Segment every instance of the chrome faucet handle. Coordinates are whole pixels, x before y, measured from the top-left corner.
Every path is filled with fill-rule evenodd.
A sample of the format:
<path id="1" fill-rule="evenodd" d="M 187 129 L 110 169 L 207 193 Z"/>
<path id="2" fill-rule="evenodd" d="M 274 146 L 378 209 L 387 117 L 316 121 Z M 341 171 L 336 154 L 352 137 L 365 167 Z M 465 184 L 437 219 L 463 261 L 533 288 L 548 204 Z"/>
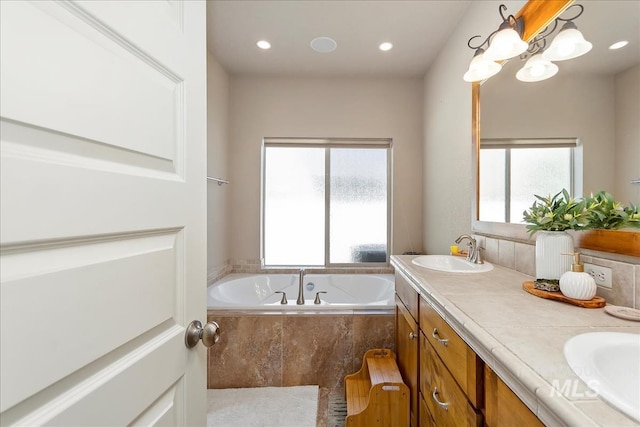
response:
<path id="1" fill-rule="evenodd" d="M 282 298 L 280 304 L 284 305 L 288 304 L 288 302 L 286 296 L 286 292 L 282 291 L 275 291 L 276 295 L 278 293 L 282 293 Z"/>
<path id="2" fill-rule="evenodd" d="M 325 294 L 328 292 L 326 291 L 318 291 L 314 300 L 314 304 L 321 304 L 320 294 Z"/>

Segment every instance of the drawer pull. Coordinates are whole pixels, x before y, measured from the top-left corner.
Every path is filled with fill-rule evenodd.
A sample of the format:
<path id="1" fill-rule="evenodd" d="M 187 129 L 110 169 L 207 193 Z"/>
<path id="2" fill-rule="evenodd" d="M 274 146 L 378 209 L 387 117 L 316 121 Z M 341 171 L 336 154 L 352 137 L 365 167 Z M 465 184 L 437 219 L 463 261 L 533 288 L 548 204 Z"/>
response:
<path id="1" fill-rule="evenodd" d="M 432 396 L 433 400 L 442 408 L 446 411 L 448 411 L 448 409 L 449 403 L 443 402 L 439 400 L 438 395 L 439 397 L 439 393 L 436 386 L 435 388 L 434 386 L 434 392 L 433 390 Z"/>
<path id="2" fill-rule="evenodd" d="M 409 337 L 412 341 L 413 340 L 417 338 L 417 334 L 416 334 L 412 332 L 409 333 Z"/>
<path id="3" fill-rule="evenodd" d="M 437 328 L 434 328 L 432 333 L 432 337 L 438 341 L 438 342 L 444 346 L 447 346 L 448 344 L 448 339 L 440 338 L 438 332 Z"/>

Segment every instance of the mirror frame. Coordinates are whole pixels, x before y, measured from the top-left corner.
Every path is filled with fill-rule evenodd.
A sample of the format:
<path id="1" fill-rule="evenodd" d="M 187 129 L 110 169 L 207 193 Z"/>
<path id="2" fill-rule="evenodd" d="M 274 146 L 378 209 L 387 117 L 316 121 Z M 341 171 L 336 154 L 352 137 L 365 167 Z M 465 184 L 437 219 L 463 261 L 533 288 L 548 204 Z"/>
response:
<path id="1" fill-rule="evenodd" d="M 472 144 L 473 148 L 472 163 L 475 168 L 473 179 L 474 196 L 472 202 L 472 232 L 513 240 L 526 241 L 531 239 L 525 225 L 519 224 L 479 221 L 479 171 L 480 137 L 480 82 L 472 82 Z M 572 232 L 578 248 L 640 257 L 640 232 L 612 230 L 589 230 L 591 231 Z M 528 42 L 537 34 L 545 28 L 576 0 L 553 0 L 549 1 L 529 0 L 517 14 L 516 18 L 522 17 L 525 21 L 523 40 Z"/>

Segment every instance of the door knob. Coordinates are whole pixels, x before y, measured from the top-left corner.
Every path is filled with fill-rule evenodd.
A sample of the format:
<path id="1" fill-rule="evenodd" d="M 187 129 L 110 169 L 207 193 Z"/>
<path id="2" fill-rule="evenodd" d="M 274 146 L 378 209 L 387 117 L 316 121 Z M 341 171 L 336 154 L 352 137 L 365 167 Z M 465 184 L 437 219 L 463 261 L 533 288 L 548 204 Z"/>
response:
<path id="1" fill-rule="evenodd" d="M 185 344 L 188 348 L 192 348 L 197 345 L 197 344 L 200 339 L 205 347 L 210 347 L 217 343 L 220 339 L 220 328 L 216 321 L 207 322 L 203 327 L 201 322 L 197 320 L 193 320 L 187 327 L 185 334 Z"/>

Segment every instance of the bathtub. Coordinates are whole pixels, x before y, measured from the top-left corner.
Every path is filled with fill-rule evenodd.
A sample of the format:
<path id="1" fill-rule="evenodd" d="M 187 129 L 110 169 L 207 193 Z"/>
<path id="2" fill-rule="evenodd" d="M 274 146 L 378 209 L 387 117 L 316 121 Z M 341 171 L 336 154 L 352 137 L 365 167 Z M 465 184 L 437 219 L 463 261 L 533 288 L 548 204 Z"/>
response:
<path id="1" fill-rule="evenodd" d="M 304 289 L 305 305 L 297 305 L 299 278 L 298 274 L 231 274 L 208 287 L 208 309 L 214 309 L 298 310 L 321 310 L 336 309 L 341 310 L 364 309 L 392 309 L 394 305 L 394 275 L 390 274 L 307 274 L 304 278 Z M 281 303 L 282 294 L 275 291 L 285 291 L 288 302 L 285 306 Z M 313 304 L 317 292 L 327 292 L 320 295 L 321 304 Z"/>

